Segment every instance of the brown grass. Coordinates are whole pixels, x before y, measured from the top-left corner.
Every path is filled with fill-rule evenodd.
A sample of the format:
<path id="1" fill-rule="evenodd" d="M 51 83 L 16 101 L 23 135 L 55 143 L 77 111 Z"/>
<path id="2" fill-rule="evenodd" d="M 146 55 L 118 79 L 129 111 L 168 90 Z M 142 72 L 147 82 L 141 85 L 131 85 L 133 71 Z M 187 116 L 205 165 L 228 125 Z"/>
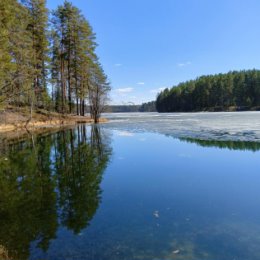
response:
<path id="1" fill-rule="evenodd" d="M 8 252 L 1 244 L 0 246 L 0 259 L 3 260 L 10 260 L 12 259 L 8 256 Z"/>
<path id="2" fill-rule="evenodd" d="M 28 108 L 22 108 L 8 107 L 8 108 L 0 112 L 0 133 L 3 133 L 13 131 L 19 131 L 24 130 L 33 131 L 41 129 L 45 129 L 61 127 L 68 126 L 85 123 L 93 123 L 93 119 L 89 117 L 85 116 L 69 115 L 64 115 L 57 113 L 53 112 L 49 112 L 45 110 L 37 110 L 33 112 L 32 120 L 30 120 L 30 114 Z M 101 119 L 100 122 L 106 122 L 106 119 Z"/>

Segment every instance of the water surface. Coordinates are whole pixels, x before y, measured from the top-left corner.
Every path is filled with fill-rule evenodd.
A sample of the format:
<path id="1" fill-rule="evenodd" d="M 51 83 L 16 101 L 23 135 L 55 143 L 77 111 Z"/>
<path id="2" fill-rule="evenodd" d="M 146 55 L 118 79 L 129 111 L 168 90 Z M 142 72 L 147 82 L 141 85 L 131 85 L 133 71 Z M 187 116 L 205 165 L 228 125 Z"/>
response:
<path id="1" fill-rule="evenodd" d="M 233 138 L 225 140 L 209 134 L 215 129 L 211 128 L 207 139 L 204 130 L 202 136 L 196 137 L 199 133 L 196 127 L 182 130 L 169 115 L 148 114 L 143 117 L 125 114 L 110 116 L 112 122 L 98 126 L 81 125 L 75 128 L 48 135 L 28 136 L 28 139 L 18 142 L 2 142 L 0 162 L 0 243 L 14 259 L 49 259 L 53 260 L 74 259 L 113 260 L 149 259 L 231 260 L 253 260 L 260 259 L 260 185 L 259 164 L 260 144 L 250 138 L 256 134 L 250 134 L 248 139 L 237 141 Z M 210 115 L 191 115 L 193 119 L 204 121 L 199 125 L 204 126 Z M 218 124 L 227 124 L 219 119 Z M 257 112 L 252 118 L 257 119 Z"/>

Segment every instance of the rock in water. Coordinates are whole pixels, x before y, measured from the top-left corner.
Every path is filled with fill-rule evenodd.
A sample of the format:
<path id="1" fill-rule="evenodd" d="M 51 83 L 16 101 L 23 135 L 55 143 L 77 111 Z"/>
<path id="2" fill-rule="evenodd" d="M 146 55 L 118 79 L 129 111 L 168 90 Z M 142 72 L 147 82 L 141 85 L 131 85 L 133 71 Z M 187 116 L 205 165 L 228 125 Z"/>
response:
<path id="1" fill-rule="evenodd" d="M 159 211 L 154 211 L 153 215 L 154 215 L 155 218 L 159 218 Z"/>

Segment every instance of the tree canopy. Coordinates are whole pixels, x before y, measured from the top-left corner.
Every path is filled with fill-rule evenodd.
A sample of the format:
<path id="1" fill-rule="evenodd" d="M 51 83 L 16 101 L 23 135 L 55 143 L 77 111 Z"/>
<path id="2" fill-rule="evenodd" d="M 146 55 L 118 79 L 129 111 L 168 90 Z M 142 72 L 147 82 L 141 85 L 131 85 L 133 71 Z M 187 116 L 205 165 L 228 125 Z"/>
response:
<path id="1" fill-rule="evenodd" d="M 221 74 L 205 76 L 200 77 L 195 80 L 188 81 L 180 84 L 169 89 L 168 88 L 157 95 L 156 106 L 158 112 L 172 112 L 205 111 L 241 110 L 256 109 L 260 106 L 260 70 L 248 70 L 246 71 L 233 71 L 225 74 Z"/>
<path id="2" fill-rule="evenodd" d="M 85 115 L 85 106 L 89 104 L 92 108 L 94 103 L 96 108 L 91 110 L 92 117 L 97 121 L 107 98 L 110 88 L 107 78 L 96 53 L 97 44 L 95 34 L 91 26 L 80 10 L 71 3 L 66 1 L 55 10 L 51 12 L 46 8 L 46 0 L 2 0 L 0 6 L 0 105 L 30 106 L 32 110 L 34 107 L 52 110 L 62 113 L 75 113 L 79 115 Z"/>

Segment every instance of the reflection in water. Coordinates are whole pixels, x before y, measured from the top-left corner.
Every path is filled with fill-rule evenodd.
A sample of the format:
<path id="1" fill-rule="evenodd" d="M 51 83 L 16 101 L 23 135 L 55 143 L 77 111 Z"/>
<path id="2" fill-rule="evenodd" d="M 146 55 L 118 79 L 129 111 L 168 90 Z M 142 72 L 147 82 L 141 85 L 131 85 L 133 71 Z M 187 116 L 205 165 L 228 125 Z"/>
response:
<path id="1" fill-rule="evenodd" d="M 215 147 L 223 149 L 228 148 L 226 149 L 233 150 L 242 150 L 247 151 L 245 150 L 253 151 L 255 152 L 260 150 L 260 144 L 259 142 L 239 141 L 229 141 L 209 140 L 204 140 L 192 138 L 180 138 L 180 140 L 185 141 L 189 143 L 194 143 L 200 145 L 198 146 L 207 147 Z"/>
<path id="2" fill-rule="evenodd" d="M 83 125 L 71 130 L 62 131 L 48 136 L 38 136 L 33 139 L 13 144 L 7 144 L 1 148 L 0 167 L 0 219 L 1 223 L 0 234 L 0 245 L 7 250 L 12 258 L 21 260 L 29 258 L 30 246 L 34 240 L 38 248 L 46 251 L 49 246 L 50 240 L 55 238 L 57 230 L 60 225 L 64 226 L 76 233 L 87 226 L 98 208 L 101 198 L 101 190 L 100 186 L 102 175 L 111 155 L 111 151 L 109 138 L 96 125 L 89 128 Z"/>
<path id="3" fill-rule="evenodd" d="M 149 259 L 185 260 L 217 260 L 243 259 L 260 260 L 260 203 L 259 188 L 260 184 L 259 167 L 259 154 L 246 151 L 238 152 L 216 149 L 202 149 L 193 143 L 204 146 L 255 151 L 260 150 L 258 143 L 240 142 L 206 141 L 194 139 L 183 139 L 182 143 L 172 134 L 167 139 L 165 130 L 154 134 L 145 132 L 140 134 L 127 128 L 111 133 L 107 124 L 101 128 L 81 126 L 75 129 L 63 131 L 47 136 L 37 136 L 28 140 L 0 145 L 0 260 L 8 253 L 14 260 L 37 259 L 56 260 L 71 259 L 116 260 Z M 113 146 L 113 159 L 107 168 Z M 102 176 L 106 167 L 107 179 Z M 113 137 L 113 143 L 110 142 L 109 136 Z"/>

